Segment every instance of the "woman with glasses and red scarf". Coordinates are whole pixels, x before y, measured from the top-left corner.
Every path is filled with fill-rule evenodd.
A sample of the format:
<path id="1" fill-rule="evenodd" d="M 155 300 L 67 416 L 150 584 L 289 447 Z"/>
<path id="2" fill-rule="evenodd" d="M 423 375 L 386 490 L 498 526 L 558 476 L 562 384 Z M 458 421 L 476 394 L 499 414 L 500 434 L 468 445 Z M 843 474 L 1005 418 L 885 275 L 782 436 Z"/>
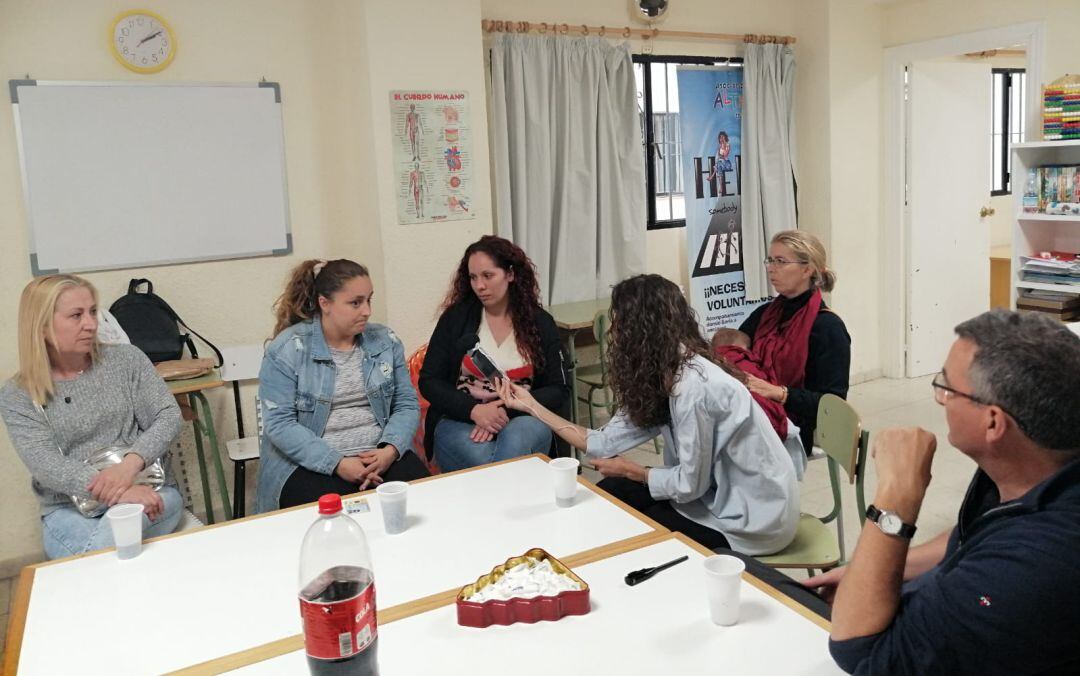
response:
<path id="1" fill-rule="evenodd" d="M 821 292 L 832 291 L 836 275 L 826 267 L 826 250 L 817 237 L 804 231 L 781 231 L 772 238 L 765 263 L 770 282 L 778 295 L 774 300 L 756 309 L 741 325 L 740 330 L 752 337 L 752 350 L 773 377 L 773 383 L 750 375 L 747 385 L 751 392 L 782 404 L 788 416 L 800 429 L 800 436 L 807 455 L 811 452 L 819 399 L 828 392 L 845 399 L 849 388 L 850 337 L 842 320 L 825 305 Z"/>

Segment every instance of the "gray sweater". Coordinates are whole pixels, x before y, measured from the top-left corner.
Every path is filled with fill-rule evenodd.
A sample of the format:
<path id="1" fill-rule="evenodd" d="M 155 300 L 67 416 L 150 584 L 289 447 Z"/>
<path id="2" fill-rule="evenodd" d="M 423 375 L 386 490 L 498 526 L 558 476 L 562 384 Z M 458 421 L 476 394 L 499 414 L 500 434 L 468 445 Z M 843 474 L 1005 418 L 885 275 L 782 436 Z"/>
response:
<path id="1" fill-rule="evenodd" d="M 55 394 L 41 411 L 32 401 L 28 393 L 10 379 L 0 391 L 0 413 L 14 447 L 33 477 L 32 486 L 40 501 L 43 515 L 70 503 L 70 495 L 90 496 L 86 488 L 96 472 L 84 464 L 84 460 L 99 449 L 112 445 L 129 446 L 148 463 L 167 453 L 182 424 L 179 407 L 167 386 L 143 352 L 131 345 L 104 345 L 98 362 L 75 379 L 55 382 Z M 167 481 L 172 482 L 169 465 L 165 462 Z"/>

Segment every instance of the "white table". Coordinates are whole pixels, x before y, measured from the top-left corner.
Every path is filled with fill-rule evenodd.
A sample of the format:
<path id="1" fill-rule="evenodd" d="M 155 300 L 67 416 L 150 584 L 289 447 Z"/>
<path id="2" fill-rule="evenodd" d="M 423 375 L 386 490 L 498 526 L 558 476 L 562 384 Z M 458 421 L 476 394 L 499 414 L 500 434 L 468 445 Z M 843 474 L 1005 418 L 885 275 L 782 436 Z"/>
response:
<path id="1" fill-rule="evenodd" d="M 706 554 L 695 544 L 678 535 L 574 569 L 590 585 L 592 609 L 588 615 L 567 617 L 562 620 L 477 629 L 458 626 L 453 604 L 388 623 L 379 623 L 379 663 L 384 674 L 625 674 L 664 674 L 815 675 L 842 674 L 829 656 L 827 623 L 753 578 L 743 580 L 740 622 L 732 627 L 717 627 L 709 619 L 702 562 Z M 249 664 L 233 672 L 242 676 L 307 673 L 303 649 Z M 622 581 L 630 571 L 666 562 L 686 554 L 690 559 L 632 588 Z"/>
<path id="2" fill-rule="evenodd" d="M 147 674 L 180 669 L 282 639 L 296 640 L 301 629 L 296 593 L 299 550 L 304 533 L 317 516 L 311 505 L 170 536 L 146 544 L 139 558 L 119 562 L 111 551 L 24 569 L 13 607 L 6 673 L 31 674 Z M 651 540 L 664 529 L 580 482 L 576 506 L 563 510 L 554 505 L 550 474 L 544 459 L 535 456 L 415 482 L 409 489 L 409 530 L 398 536 L 385 535 L 377 498 L 369 496 L 370 512 L 353 517 L 364 527 L 373 555 L 380 611 L 408 602 L 445 599 L 498 563 L 537 546 L 557 557 L 568 557 L 622 541 Z"/>

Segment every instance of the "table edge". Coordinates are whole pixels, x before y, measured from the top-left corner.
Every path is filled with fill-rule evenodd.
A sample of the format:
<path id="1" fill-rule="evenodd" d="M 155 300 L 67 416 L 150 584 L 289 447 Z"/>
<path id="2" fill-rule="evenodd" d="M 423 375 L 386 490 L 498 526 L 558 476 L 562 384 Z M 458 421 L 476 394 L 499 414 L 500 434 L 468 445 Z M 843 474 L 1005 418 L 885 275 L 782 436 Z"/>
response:
<path id="1" fill-rule="evenodd" d="M 168 673 L 172 676 L 190 676 L 204 674 L 217 674 L 262 662 L 303 648 L 303 633 L 288 637 L 216 658 Z M 666 530 L 662 532 L 652 532 L 607 544 L 569 556 L 559 558 L 565 565 L 572 568 L 608 558 L 668 540 L 674 535 Z M 383 625 L 453 604 L 462 587 L 455 588 L 378 611 L 379 625 Z"/>
<path id="2" fill-rule="evenodd" d="M 27 566 L 20 573 L 19 580 L 12 601 L 7 630 L 3 667 L 1 673 L 13 676 L 17 673 L 26 621 L 29 607 L 29 599 L 32 592 L 32 583 L 35 572 L 34 568 Z"/>
<path id="3" fill-rule="evenodd" d="M 35 571 L 42 568 L 87 557 L 105 555 L 115 551 L 114 547 L 36 563 L 25 566 L 20 573 L 19 585 L 12 599 L 6 641 L 3 674 L 15 675 L 16 671 L 22 645 Z M 308 508 L 315 503 L 307 503 L 302 505 L 261 513 L 208 525 L 189 531 L 180 531 L 144 540 L 146 544 L 189 535 L 284 513 Z M 635 537 L 643 537 L 668 532 L 666 528 L 620 501 L 579 475 L 578 482 L 652 528 L 654 532 Z M 470 468 L 442 473 L 411 481 L 410 484 L 417 484 L 481 470 L 495 466 L 537 458 L 548 463 L 552 459 L 544 454 L 531 454 Z M 373 489 L 343 496 L 350 497 L 374 495 L 376 491 Z M 451 592 L 443 592 L 436 597 Z"/>
<path id="4" fill-rule="evenodd" d="M 210 660 L 175 671 L 169 672 L 170 676 L 193 676 L 207 674 L 218 674 L 263 662 L 303 648 L 303 634 L 298 634 L 265 644 Z M 705 556 L 713 556 L 714 552 L 681 533 L 668 531 L 651 533 L 612 543 L 570 556 L 560 558 L 566 566 L 574 568 L 671 540 L 676 540 Z M 451 590 L 389 608 L 379 613 L 380 625 L 390 623 L 447 606 L 455 601 L 459 588 Z M 744 572 L 743 579 L 793 611 L 827 631 L 831 630 L 831 624 L 802 605 L 750 574 Z"/>

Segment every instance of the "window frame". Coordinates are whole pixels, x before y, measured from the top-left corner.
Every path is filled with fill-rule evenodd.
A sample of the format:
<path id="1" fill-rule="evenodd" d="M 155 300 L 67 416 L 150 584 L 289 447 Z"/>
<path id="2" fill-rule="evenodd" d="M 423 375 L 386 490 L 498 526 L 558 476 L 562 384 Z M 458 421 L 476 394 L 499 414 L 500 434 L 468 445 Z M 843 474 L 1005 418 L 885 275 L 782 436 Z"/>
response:
<path id="1" fill-rule="evenodd" d="M 993 151 L 1001 153 L 1000 173 L 995 177 L 1003 188 L 995 189 L 991 184 L 991 197 L 1012 195 L 1013 189 L 1011 181 L 1011 158 L 1009 150 L 1013 133 L 1011 114 L 1013 92 L 1012 75 L 1019 73 L 1024 75 L 1026 85 L 1026 68 L 991 68 L 991 85 L 993 93 L 994 80 L 1000 75 L 1002 76 L 1002 95 L 1000 103 L 1002 118 L 1002 130 L 1000 139 L 992 139 Z M 1017 130 L 1023 139 L 1024 129 Z M 994 158 L 992 154 L 991 161 L 992 165 Z M 1022 95 L 1022 91 L 1015 94 Z"/>
<path id="2" fill-rule="evenodd" d="M 742 64 L 744 60 L 740 57 L 717 57 L 674 55 L 636 54 L 631 55 L 633 64 L 642 64 L 643 142 L 643 150 L 645 157 L 647 212 L 646 231 L 685 227 L 686 223 L 685 219 L 657 220 L 656 197 L 656 143 L 654 139 L 653 122 L 652 77 L 651 64 L 704 65 L 721 65 Z"/>

